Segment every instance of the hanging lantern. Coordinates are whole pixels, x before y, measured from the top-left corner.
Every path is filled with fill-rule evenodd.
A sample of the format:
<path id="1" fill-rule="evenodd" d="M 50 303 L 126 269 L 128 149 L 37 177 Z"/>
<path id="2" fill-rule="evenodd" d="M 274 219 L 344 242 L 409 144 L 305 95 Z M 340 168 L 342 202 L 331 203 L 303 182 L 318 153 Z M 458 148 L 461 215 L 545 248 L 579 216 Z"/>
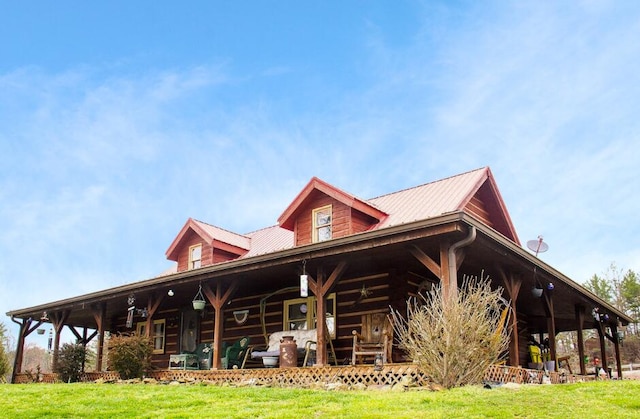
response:
<path id="1" fill-rule="evenodd" d="M 305 269 L 306 265 L 306 260 L 303 260 L 303 272 L 300 276 L 300 296 L 303 297 L 308 297 L 308 276 Z"/>
<path id="2" fill-rule="evenodd" d="M 200 311 L 204 309 L 206 302 L 203 294 L 202 293 L 202 289 L 201 285 L 199 285 L 199 289 L 197 293 L 192 301 L 193 309 L 197 311 Z"/>

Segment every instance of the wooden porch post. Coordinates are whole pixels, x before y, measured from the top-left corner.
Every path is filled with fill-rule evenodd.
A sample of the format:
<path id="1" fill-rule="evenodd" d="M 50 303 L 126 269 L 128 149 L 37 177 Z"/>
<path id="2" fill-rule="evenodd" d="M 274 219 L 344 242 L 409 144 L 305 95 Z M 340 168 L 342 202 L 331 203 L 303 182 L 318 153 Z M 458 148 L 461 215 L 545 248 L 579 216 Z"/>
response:
<path id="1" fill-rule="evenodd" d="M 443 298 L 446 300 L 450 298 L 457 298 L 458 292 L 457 272 L 462 263 L 465 255 L 462 247 L 466 246 L 475 240 L 476 234 L 475 227 L 470 227 L 469 235 L 464 239 L 452 245 L 449 241 L 445 240 L 440 243 L 439 253 L 440 263 L 439 265 L 419 248 L 414 245 L 410 247 L 409 251 L 429 270 L 440 279 L 441 283 Z"/>
<path id="2" fill-rule="evenodd" d="M 520 366 L 519 339 L 519 335 L 517 315 L 517 300 L 522 283 L 521 279 L 517 278 L 512 274 L 507 275 L 501 268 L 498 268 L 511 302 L 511 335 L 509 347 L 509 364 L 512 366 Z"/>
<path id="3" fill-rule="evenodd" d="M 450 244 L 448 241 L 441 243 L 440 248 L 440 257 L 441 275 L 442 293 L 445 300 L 456 297 L 457 295 L 457 279 L 449 277 L 451 273 L 448 267 L 450 262 L 449 257 L 449 252 Z"/>
<path id="4" fill-rule="evenodd" d="M 51 313 L 51 319 L 53 327 L 55 331 L 54 345 L 53 354 L 52 367 L 53 371 L 57 371 L 57 365 L 58 361 L 61 332 L 68 317 L 70 313 L 69 309 L 63 311 L 55 312 Z"/>
<path id="5" fill-rule="evenodd" d="M 104 323 L 106 315 L 106 303 L 101 303 L 97 309 L 95 306 L 92 310 L 97 327 L 98 335 L 98 341 L 96 365 L 96 371 L 102 371 L 102 360 L 104 352 L 104 338 L 105 332 L 104 327 Z"/>
<path id="6" fill-rule="evenodd" d="M 33 326 L 30 325 L 34 322 L 31 318 L 27 319 L 23 319 L 22 322 L 18 322 L 12 316 L 12 321 L 20 326 L 19 334 L 14 361 L 14 365 L 11 380 L 12 383 L 15 383 L 16 375 L 22 372 L 22 368 L 24 353 L 24 348 L 25 338 L 35 330 L 42 324 L 42 321 L 39 321 Z"/>
<path id="7" fill-rule="evenodd" d="M 555 317 L 554 311 L 553 296 L 546 292 L 545 291 L 544 296 L 545 309 L 547 313 L 547 329 L 549 341 L 550 359 L 556 362 L 557 367 L 556 340 Z"/>
<path id="8" fill-rule="evenodd" d="M 237 282 L 232 282 L 227 289 L 223 291 L 222 283 L 219 280 L 216 285 L 216 292 L 214 293 L 210 287 L 205 283 L 202 288 L 205 295 L 214 308 L 215 314 L 214 316 L 213 355 L 212 369 L 218 370 L 221 365 L 222 339 L 222 328 L 223 324 L 222 309 L 224 305 L 229 299 L 231 295 L 237 286 Z"/>
<path id="9" fill-rule="evenodd" d="M 316 297 L 316 332 L 317 336 L 316 355 L 316 365 L 320 366 L 324 366 L 328 365 L 327 347 L 326 349 L 328 332 L 326 322 L 326 296 L 335 283 L 347 268 L 347 262 L 343 260 L 339 262 L 327 279 L 325 281 L 325 275 L 322 266 L 318 267 L 316 279 L 308 277 L 309 288 Z"/>
<path id="10" fill-rule="evenodd" d="M 600 357 L 604 371 L 608 371 L 608 368 L 606 355 L 605 338 L 605 334 L 604 329 L 602 324 L 599 320 L 597 323 L 597 329 L 599 338 L 600 348 L 600 352 L 601 356 Z"/>
<path id="11" fill-rule="evenodd" d="M 580 305 L 575 305 L 575 311 L 578 328 L 577 333 L 578 343 L 577 341 L 578 348 L 580 369 L 581 375 L 586 375 L 586 367 L 584 359 L 585 358 L 584 337 L 583 331 L 585 311 L 584 307 Z"/>
<path id="12" fill-rule="evenodd" d="M 613 324 L 615 325 L 611 325 L 611 340 L 613 341 L 616 361 L 617 375 L 618 379 L 622 379 L 622 370 L 620 352 L 620 348 L 619 341 L 617 337 L 617 325 Z"/>

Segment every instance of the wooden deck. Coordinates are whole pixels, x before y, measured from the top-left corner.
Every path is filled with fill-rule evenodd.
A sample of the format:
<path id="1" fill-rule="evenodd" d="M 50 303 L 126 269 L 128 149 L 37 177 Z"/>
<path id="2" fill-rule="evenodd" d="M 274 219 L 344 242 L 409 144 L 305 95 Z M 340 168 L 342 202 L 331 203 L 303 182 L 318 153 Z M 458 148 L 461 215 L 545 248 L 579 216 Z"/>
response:
<path id="1" fill-rule="evenodd" d="M 343 366 L 333 367 L 276 368 L 214 370 L 159 370 L 148 373 L 146 377 L 162 382 L 178 381 L 183 382 L 205 382 L 213 384 L 249 385 L 283 387 L 301 387 L 306 388 L 320 384 L 340 383 L 350 388 L 366 386 L 392 386 L 398 384 L 410 384 L 417 387 L 429 387 L 430 381 L 428 375 L 420 371 L 415 363 L 385 365 L 381 371 L 375 371 L 372 365 Z M 496 365 L 489 368 L 485 376 L 485 381 L 492 384 L 510 383 L 527 384 L 543 384 L 544 371 Z M 593 380 L 593 377 L 555 372 L 549 372 L 548 376 L 551 383 L 556 384 Z M 118 372 L 88 372 L 83 375 L 82 382 L 93 382 L 99 379 L 106 381 L 116 381 L 120 378 Z M 57 374 L 42 374 L 38 381 L 52 383 L 58 381 Z M 19 374 L 16 378 L 16 383 L 27 383 L 35 381 L 27 374 Z"/>

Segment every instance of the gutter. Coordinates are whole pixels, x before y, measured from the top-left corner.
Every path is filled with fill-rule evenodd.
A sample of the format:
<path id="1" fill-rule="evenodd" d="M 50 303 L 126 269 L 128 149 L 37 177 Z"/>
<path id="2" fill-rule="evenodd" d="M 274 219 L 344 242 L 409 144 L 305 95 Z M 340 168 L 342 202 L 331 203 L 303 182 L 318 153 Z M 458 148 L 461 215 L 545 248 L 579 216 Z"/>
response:
<path id="1" fill-rule="evenodd" d="M 449 275 L 449 280 L 451 281 L 455 279 L 457 285 L 457 268 L 456 251 L 461 248 L 469 245 L 475 241 L 476 235 L 476 226 L 470 225 L 469 233 L 467 237 L 451 245 L 448 251 Z"/>

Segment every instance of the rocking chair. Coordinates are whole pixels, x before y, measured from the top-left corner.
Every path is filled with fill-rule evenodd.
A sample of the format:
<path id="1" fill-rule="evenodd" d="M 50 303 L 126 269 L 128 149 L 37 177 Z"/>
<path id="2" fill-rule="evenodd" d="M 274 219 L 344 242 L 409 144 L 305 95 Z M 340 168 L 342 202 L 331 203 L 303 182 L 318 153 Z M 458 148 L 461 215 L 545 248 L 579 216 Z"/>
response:
<path id="1" fill-rule="evenodd" d="M 369 358 L 373 360 L 377 355 L 381 356 L 384 364 L 391 360 L 392 340 L 392 329 L 386 315 L 381 313 L 362 315 L 362 333 L 359 333 L 355 330 L 352 331 L 353 336 L 352 365 L 356 365 L 356 363 L 359 359 L 363 362 Z"/>

